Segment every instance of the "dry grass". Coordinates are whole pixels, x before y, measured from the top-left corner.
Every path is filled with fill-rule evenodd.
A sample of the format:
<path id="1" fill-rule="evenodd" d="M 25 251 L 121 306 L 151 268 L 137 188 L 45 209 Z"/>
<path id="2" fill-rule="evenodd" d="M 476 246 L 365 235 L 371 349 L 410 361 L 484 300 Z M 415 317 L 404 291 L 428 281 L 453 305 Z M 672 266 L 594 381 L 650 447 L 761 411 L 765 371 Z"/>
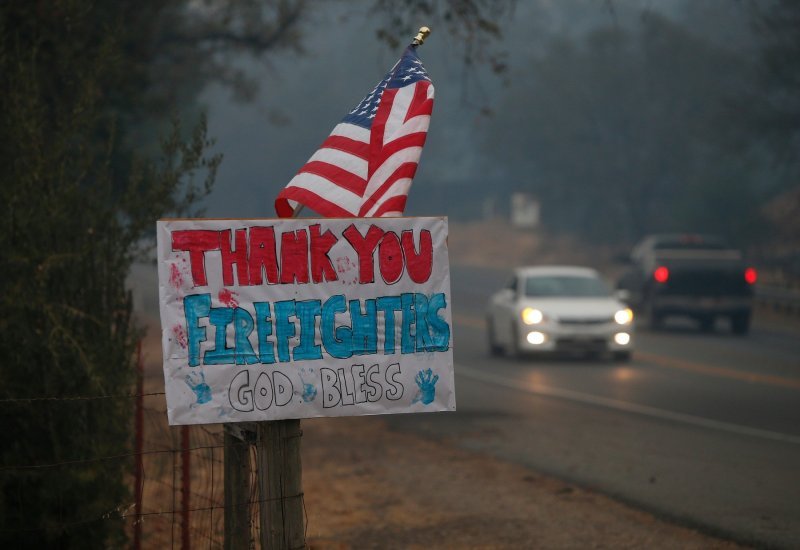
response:
<path id="1" fill-rule="evenodd" d="M 609 246 L 590 246 L 571 236 L 548 234 L 540 230 L 518 229 L 503 221 L 487 221 L 464 223 L 450 222 L 448 246 L 451 264 L 506 269 L 524 265 L 580 265 L 593 267 L 609 277 L 615 277 L 624 266 L 613 259 L 619 251 Z"/>

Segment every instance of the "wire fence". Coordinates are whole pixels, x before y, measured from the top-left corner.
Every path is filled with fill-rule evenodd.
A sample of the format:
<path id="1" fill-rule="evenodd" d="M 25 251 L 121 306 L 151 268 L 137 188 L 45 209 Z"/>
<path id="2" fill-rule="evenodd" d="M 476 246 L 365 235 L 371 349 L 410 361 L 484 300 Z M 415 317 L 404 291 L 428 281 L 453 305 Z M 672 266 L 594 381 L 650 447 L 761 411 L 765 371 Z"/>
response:
<path id="1" fill-rule="evenodd" d="M 135 462 L 139 457 L 141 476 L 133 492 L 141 495 L 140 511 L 128 506 L 125 516 L 134 546 L 138 538 L 142 548 L 181 548 L 188 542 L 194 548 L 219 548 L 223 546 L 224 526 L 224 455 L 223 434 L 221 426 L 171 427 L 167 425 L 164 394 L 146 397 L 143 409 L 143 440 L 141 454 L 129 458 Z M 136 484 L 136 466 L 131 483 Z"/>
<path id="2" fill-rule="evenodd" d="M 50 530 L 62 533 L 102 521 L 123 521 L 132 548 L 222 548 L 224 544 L 224 524 L 226 511 L 224 489 L 224 434 L 222 425 L 168 426 L 162 372 L 152 368 L 148 374 L 142 367 L 140 354 L 139 362 L 141 379 L 137 392 L 127 394 L 60 398 L 47 396 L 20 399 L 8 398 L 0 400 L 0 405 L 41 402 L 57 408 L 78 401 L 93 401 L 111 399 L 129 399 L 135 402 L 135 414 L 131 421 L 130 452 L 101 456 L 85 456 L 57 462 L 39 462 L 24 464 L 5 464 L 0 466 L 0 476 L 34 476 L 61 469 L 72 469 L 74 473 L 86 472 L 110 462 L 123 462 L 130 473 L 126 477 L 131 497 L 98 514 L 65 522 L 49 521 L 46 525 L 21 527 L 15 532 L 6 530 L 5 536 L 18 534 L 22 540 L 27 532 Z M 259 502 L 257 461 L 254 446 L 248 444 L 250 465 L 249 494 L 244 502 L 233 502 L 229 513 L 241 513 L 243 508 L 249 511 L 250 548 L 259 548 Z"/>

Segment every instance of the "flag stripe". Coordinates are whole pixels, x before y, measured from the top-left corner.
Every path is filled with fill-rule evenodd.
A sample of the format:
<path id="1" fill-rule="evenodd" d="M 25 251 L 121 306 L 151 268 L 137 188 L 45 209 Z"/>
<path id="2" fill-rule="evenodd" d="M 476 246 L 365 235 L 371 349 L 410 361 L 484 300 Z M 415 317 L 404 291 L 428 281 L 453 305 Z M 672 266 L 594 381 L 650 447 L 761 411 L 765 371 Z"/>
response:
<path id="1" fill-rule="evenodd" d="M 402 90 L 396 95 L 392 104 L 392 110 L 387 122 L 384 138 L 384 143 L 413 131 L 427 131 L 429 123 L 429 117 L 432 111 L 432 101 L 427 99 L 427 94 L 430 84 L 421 81 L 414 86 Z M 419 116 L 428 118 L 415 118 Z"/>
<path id="2" fill-rule="evenodd" d="M 421 82 L 415 87 L 414 94 L 414 98 L 412 104 L 414 108 L 409 110 L 406 121 L 417 115 L 431 115 L 433 107 L 433 86 L 428 82 Z"/>
<path id="3" fill-rule="evenodd" d="M 281 194 L 283 198 L 292 200 L 304 205 L 314 205 L 314 210 L 319 213 L 324 213 L 323 215 L 327 217 L 355 217 L 356 213 L 351 212 L 339 206 L 339 204 L 328 200 L 331 197 L 323 197 L 311 190 L 297 187 L 292 187 L 284 190 Z M 291 213 L 287 216 L 281 217 L 290 217 Z"/>
<path id="4" fill-rule="evenodd" d="M 384 161 L 377 172 L 371 176 L 364 194 L 364 203 L 370 201 L 370 196 L 381 188 L 386 180 L 391 177 L 393 173 L 405 163 L 414 163 L 418 162 L 419 154 L 421 147 L 414 148 L 405 148 L 396 152 Z"/>
<path id="5" fill-rule="evenodd" d="M 362 196 L 368 181 L 337 165 L 325 162 L 313 161 L 308 163 L 298 172 L 301 174 L 313 174 L 325 178 L 330 182 L 340 186 L 347 190 L 360 196 Z"/>
<path id="6" fill-rule="evenodd" d="M 405 149 L 413 148 L 415 152 L 419 155 L 426 139 L 426 134 L 422 133 L 414 133 L 393 141 L 381 149 L 376 155 L 378 161 L 376 164 L 380 166 L 395 155 L 402 152 Z M 375 175 L 370 174 L 370 179 Z"/>
<path id="7" fill-rule="evenodd" d="M 387 90 L 383 93 L 379 107 L 372 125 L 370 141 L 370 155 L 368 169 L 368 179 L 378 169 L 381 163 L 380 154 L 384 145 L 384 134 L 387 121 L 391 112 L 391 108 L 396 94 L 396 90 Z M 366 191 L 369 192 L 369 184 Z"/>
<path id="8" fill-rule="evenodd" d="M 320 149 L 310 158 L 308 162 L 320 162 L 337 166 L 364 180 L 367 178 L 367 164 L 366 160 L 342 151 L 330 149 Z"/>
<path id="9" fill-rule="evenodd" d="M 361 204 L 361 196 L 346 189 L 322 177 L 312 174 L 306 173 L 302 173 L 295 176 L 285 189 L 302 188 L 313 192 L 317 195 L 324 197 L 330 202 L 338 204 L 343 208 L 355 214 L 358 210 L 353 209 L 351 205 L 357 205 Z M 320 212 L 314 208 L 314 210 L 324 215 L 324 213 Z M 287 197 L 293 200 L 296 200 L 292 197 Z"/>
<path id="10" fill-rule="evenodd" d="M 423 141 L 425 141 L 427 129 L 429 125 L 430 117 L 429 115 L 418 115 L 409 120 L 392 135 L 384 137 L 384 146 L 388 146 L 394 141 L 410 135 L 419 135 Z"/>
<path id="11" fill-rule="evenodd" d="M 381 207 L 368 215 L 371 217 L 402 216 L 407 200 L 407 192 L 401 195 L 395 196 L 383 201 L 379 206 Z"/>
<path id="12" fill-rule="evenodd" d="M 341 122 L 331 131 L 331 136 L 338 136 L 351 139 L 363 143 L 368 143 L 370 138 L 370 130 L 348 122 Z"/>
<path id="13" fill-rule="evenodd" d="M 414 91 L 420 84 L 414 84 L 416 85 L 403 88 L 396 91 L 392 99 L 392 103 L 386 106 L 389 108 L 386 118 L 385 126 L 383 129 L 383 144 L 387 143 L 402 130 L 404 123 L 411 107 L 411 103 L 414 97 Z M 383 108 L 383 102 L 380 107 Z"/>
<path id="14" fill-rule="evenodd" d="M 412 161 L 402 163 L 393 170 L 385 175 L 385 178 L 373 181 L 371 179 L 370 184 L 376 186 L 370 193 L 368 198 L 360 209 L 359 214 L 363 215 L 371 209 L 373 205 L 377 203 L 396 181 L 402 178 L 412 179 L 415 174 L 417 167 L 417 163 Z M 402 158 L 395 159 L 395 163 L 399 161 L 404 157 L 409 157 L 408 150 L 404 150 L 402 155 L 397 156 Z M 388 161 L 382 167 L 387 165 Z"/>
<path id="15" fill-rule="evenodd" d="M 322 143 L 321 150 L 337 150 L 357 157 L 363 160 L 367 160 L 369 157 L 369 143 L 342 136 L 331 136 Z"/>

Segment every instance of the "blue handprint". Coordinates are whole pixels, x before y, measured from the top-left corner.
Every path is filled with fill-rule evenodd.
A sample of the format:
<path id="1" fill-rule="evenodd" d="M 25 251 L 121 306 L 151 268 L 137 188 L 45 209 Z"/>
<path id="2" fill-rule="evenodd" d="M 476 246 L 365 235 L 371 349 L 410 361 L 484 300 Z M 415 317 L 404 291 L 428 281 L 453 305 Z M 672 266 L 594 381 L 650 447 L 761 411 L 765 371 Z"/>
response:
<path id="1" fill-rule="evenodd" d="M 424 370 L 420 370 L 415 377 L 415 381 L 419 388 L 419 391 L 412 401 L 412 403 L 421 402 L 426 405 L 432 403 L 435 397 L 435 385 L 439 379 L 438 375 L 433 375 L 431 368 Z"/>
<path id="2" fill-rule="evenodd" d="M 306 383 L 302 373 L 306 373 L 306 369 L 301 368 L 299 373 L 301 381 L 303 385 L 303 391 L 302 398 L 304 402 L 311 402 L 316 398 L 317 394 L 317 388 L 312 384 Z M 312 369 L 308 369 L 308 373 L 313 377 L 314 370 Z"/>
<path id="3" fill-rule="evenodd" d="M 185 377 L 185 381 L 190 388 L 196 395 L 197 399 L 196 404 L 200 405 L 208 402 L 212 400 L 211 390 L 207 383 L 205 382 L 204 373 L 198 373 L 193 371 Z"/>

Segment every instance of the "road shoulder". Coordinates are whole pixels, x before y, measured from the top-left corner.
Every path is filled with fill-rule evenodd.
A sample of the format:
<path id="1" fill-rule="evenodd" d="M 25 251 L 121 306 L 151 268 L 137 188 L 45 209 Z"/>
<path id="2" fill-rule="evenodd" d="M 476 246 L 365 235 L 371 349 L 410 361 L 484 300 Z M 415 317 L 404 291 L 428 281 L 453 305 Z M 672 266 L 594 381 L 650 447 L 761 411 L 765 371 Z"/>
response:
<path id="1" fill-rule="evenodd" d="M 600 495 L 539 474 L 524 467 L 410 434 L 391 431 L 382 417 L 312 419 L 303 421 L 303 481 L 308 522 L 308 541 L 311 549 L 392 548 L 663 548 L 733 549 L 741 546 L 673 524 Z"/>

